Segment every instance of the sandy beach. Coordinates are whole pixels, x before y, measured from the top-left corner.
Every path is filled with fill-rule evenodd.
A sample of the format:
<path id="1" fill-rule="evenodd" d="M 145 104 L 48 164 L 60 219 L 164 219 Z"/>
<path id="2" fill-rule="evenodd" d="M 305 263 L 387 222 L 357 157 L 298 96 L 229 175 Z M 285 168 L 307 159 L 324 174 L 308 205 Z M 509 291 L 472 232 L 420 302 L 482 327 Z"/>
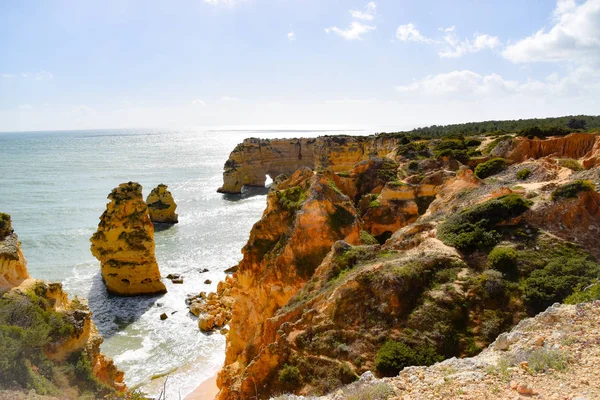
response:
<path id="1" fill-rule="evenodd" d="M 216 382 L 217 376 L 216 374 L 208 379 L 204 381 L 191 393 L 186 396 L 184 400 L 213 400 L 219 391 Z"/>

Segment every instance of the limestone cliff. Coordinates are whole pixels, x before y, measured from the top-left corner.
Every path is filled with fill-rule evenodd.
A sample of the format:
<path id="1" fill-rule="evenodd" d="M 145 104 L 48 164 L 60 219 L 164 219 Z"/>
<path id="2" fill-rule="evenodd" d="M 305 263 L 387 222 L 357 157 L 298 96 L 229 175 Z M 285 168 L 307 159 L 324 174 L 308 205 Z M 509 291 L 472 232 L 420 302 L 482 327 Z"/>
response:
<path id="1" fill-rule="evenodd" d="M 126 296 L 133 295 L 161 293 L 166 292 L 166 287 L 162 282 L 155 256 L 154 229 L 153 225 L 148 214 L 148 209 L 142 197 L 142 186 L 136 182 L 122 183 L 109 194 L 107 208 L 100 218 L 98 228 L 90 240 L 92 253 L 101 263 L 102 276 L 108 290 L 113 293 Z"/>
<path id="2" fill-rule="evenodd" d="M 0 212 L 0 289 L 5 289 L 17 286 L 22 282 L 30 277 L 27 270 L 26 261 L 21 249 L 17 234 L 13 232 L 10 216 Z"/>
<path id="3" fill-rule="evenodd" d="M 562 158 L 583 159 L 585 168 L 589 169 L 600 164 L 600 135 L 596 134 L 574 133 L 564 137 L 552 138 L 543 140 L 539 139 L 515 138 L 513 146 L 509 148 L 506 158 L 518 162 L 522 162 L 530 158 L 537 159 L 544 157 L 551 156 L 557 158 Z"/>
<path id="4" fill-rule="evenodd" d="M 146 201 L 151 221 L 154 223 L 162 223 L 173 224 L 178 222 L 178 214 L 175 213 L 177 206 L 170 191 L 167 190 L 167 185 L 160 184 L 155 188 L 154 188 L 148 196 Z"/>
<path id="5" fill-rule="evenodd" d="M 298 169 L 304 167 L 320 170 L 325 168 L 336 172 L 350 170 L 359 162 L 374 157 L 386 156 L 395 149 L 398 143 L 397 139 L 393 137 L 326 136 L 313 139 L 246 139 L 233 150 L 224 166 L 223 185 L 218 191 L 222 193 L 239 193 L 244 185 L 251 186 L 264 186 L 267 174 L 273 180 L 281 174 L 291 175 Z"/>
<path id="6" fill-rule="evenodd" d="M 1 323 L 16 332 L 20 329 L 25 329 L 32 334 L 43 335 L 36 337 L 36 343 L 27 343 L 27 336 L 22 337 L 24 349 L 24 358 L 10 361 L 11 354 L 6 355 L 5 362 L 12 363 L 8 371 L 3 371 L 7 379 L 19 371 L 19 363 L 30 362 L 34 366 L 26 374 L 15 377 L 12 383 L 0 378 L 0 387 L 14 387 L 15 382 L 25 385 L 31 385 L 37 389 L 35 381 L 43 378 L 35 378 L 37 373 L 52 382 L 44 386 L 50 395 L 55 390 L 68 389 L 63 398 L 77 398 L 73 388 L 82 388 L 89 390 L 93 385 L 95 390 L 107 393 L 101 385 L 106 385 L 118 391 L 125 391 L 124 373 L 118 369 L 110 358 L 100 353 L 100 346 L 103 340 L 91 318 L 92 314 L 85 303 L 78 299 L 69 300 L 60 283 L 48 283 L 38 280 L 29 279 L 1 295 Z M 67 384 L 57 371 L 69 364 L 76 364 L 82 373 L 77 372 L 72 376 L 66 376 Z M 19 314 L 27 309 L 27 318 L 23 319 Z M 51 364 L 41 364 L 45 357 Z M 83 373 L 83 368 L 87 368 L 87 374 Z M 49 320 L 45 320 L 39 316 L 44 316 Z M 35 356 L 36 351 L 42 352 Z"/>
<path id="7" fill-rule="evenodd" d="M 596 144 L 594 135 L 574 135 L 538 142 L 522 139 L 508 140 L 502 154 L 512 154 L 511 163 L 485 179 L 477 178 L 472 170 L 487 159 L 471 149 L 484 138 L 418 140 L 394 146 L 386 158 L 359 159 L 355 167 L 342 166 L 358 153 L 328 155 L 329 166 L 315 173 L 303 168 L 286 180 L 279 179 L 267 198 L 267 209 L 253 229 L 232 283 L 231 296 L 234 300 L 225 365 L 219 376 L 220 399 L 266 398 L 275 393 L 322 394 L 353 380 L 369 369 L 380 375 L 394 375 L 405 366 L 429 364 L 447 357 L 474 355 L 501 333 L 526 316 L 531 315 L 589 285 L 600 273 L 597 258 L 598 194 L 591 182 L 600 182 L 599 167 L 577 172 L 561 165 L 561 158 L 591 159 Z M 331 231 L 331 221 L 341 205 L 346 211 L 348 232 Z M 561 189 L 566 198 L 557 199 L 555 191 Z M 260 160 L 260 145 L 254 155 Z M 573 195 L 573 187 L 584 188 Z M 322 156 L 312 161 L 319 165 Z"/>
<path id="8" fill-rule="evenodd" d="M 0 366 L 0 398 L 2 389 L 31 388 L 39 394 L 51 394 L 66 399 L 75 399 L 83 391 L 92 389 L 100 395 L 126 390 L 123 372 L 118 369 L 110 358 L 100 353 L 100 346 L 103 340 L 91 318 L 92 314 L 86 304 L 77 298 L 69 300 L 60 283 L 48 283 L 30 278 L 25 265 L 25 260 L 16 236 L 10 225 L 10 216 L 0 213 L 0 232 L 4 237 L 0 242 L 2 253 L 2 262 L 4 285 L 0 286 L 0 340 L 2 344 L 2 362 Z"/>

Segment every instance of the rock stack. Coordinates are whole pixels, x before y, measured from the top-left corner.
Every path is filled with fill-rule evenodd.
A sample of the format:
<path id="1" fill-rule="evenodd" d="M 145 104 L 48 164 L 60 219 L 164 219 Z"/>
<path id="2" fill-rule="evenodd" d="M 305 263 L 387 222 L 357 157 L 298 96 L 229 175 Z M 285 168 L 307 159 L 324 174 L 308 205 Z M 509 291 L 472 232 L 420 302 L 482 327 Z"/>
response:
<path id="1" fill-rule="evenodd" d="M 133 295 L 165 293 L 167 289 L 160 279 L 160 273 L 155 257 L 154 228 L 149 216 L 147 207 L 142 196 L 142 187 L 139 183 L 129 182 L 120 185 L 111 192 L 108 197 L 110 201 L 107 205 L 106 211 L 102 214 L 98 228 L 90 240 L 92 254 L 101 262 L 102 276 L 108 290 L 115 294 L 128 296 Z"/>
<path id="2" fill-rule="evenodd" d="M 177 206 L 170 191 L 167 190 L 168 186 L 161 183 L 155 188 L 151 192 L 146 201 L 151 221 L 154 223 L 174 224 L 178 222 L 178 215 L 175 211 Z"/>
<path id="3" fill-rule="evenodd" d="M 11 288 L 17 286 L 22 282 L 30 277 L 26 265 L 26 260 L 21 250 L 17 234 L 13 231 L 10 217 L 8 214 L 0 213 L 0 288 Z"/>

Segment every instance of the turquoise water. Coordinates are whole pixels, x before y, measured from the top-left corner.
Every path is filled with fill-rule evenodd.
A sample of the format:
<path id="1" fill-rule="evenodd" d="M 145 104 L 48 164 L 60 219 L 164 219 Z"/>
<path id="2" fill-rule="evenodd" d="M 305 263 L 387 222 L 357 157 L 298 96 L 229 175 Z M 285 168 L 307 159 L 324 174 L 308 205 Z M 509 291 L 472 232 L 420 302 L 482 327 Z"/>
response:
<path id="1" fill-rule="evenodd" d="M 135 130 L 75 131 L 0 134 L 0 186 L 3 190 L 0 202 L 0 211 L 11 214 L 14 228 L 19 236 L 32 278 L 62 282 L 68 294 L 87 298 L 98 328 L 105 338 L 102 351 L 113 358 L 126 374 L 126 383 L 131 387 L 140 386 L 149 394 L 157 394 L 162 387 L 163 379 L 150 380 L 153 375 L 169 373 L 167 389 L 171 398 L 183 397 L 219 369 L 223 362 L 225 341 L 220 334 L 202 334 L 197 327 L 197 319 L 188 312 L 184 301 L 187 294 L 216 290 L 217 282 L 224 277 L 224 270 L 237 263 L 252 226 L 260 217 L 265 206 L 264 191 L 252 191 L 241 196 L 225 196 L 215 192 L 222 182 L 222 167 L 231 150 L 246 137 L 312 137 L 335 132 L 313 131 Z M 173 285 L 166 279 L 168 294 L 157 297 L 121 298 L 107 295 L 99 274 L 99 263 L 90 253 L 89 240 L 105 207 L 107 194 L 121 182 L 138 181 L 144 186 L 144 197 L 159 183 L 167 184 L 178 205 L 179 223 L 170 229 L 155 232 L 156 254 L 162 276 L 176 272 L 184 276 L 184 285 Z M 165 311 L 170 317 L 162 322 L 159 317 Z M 213 280 L 209 286 L 202 283 L 207 279 Z M 210 269 L 208 273 L 199 273 L 204 268 Z"/>

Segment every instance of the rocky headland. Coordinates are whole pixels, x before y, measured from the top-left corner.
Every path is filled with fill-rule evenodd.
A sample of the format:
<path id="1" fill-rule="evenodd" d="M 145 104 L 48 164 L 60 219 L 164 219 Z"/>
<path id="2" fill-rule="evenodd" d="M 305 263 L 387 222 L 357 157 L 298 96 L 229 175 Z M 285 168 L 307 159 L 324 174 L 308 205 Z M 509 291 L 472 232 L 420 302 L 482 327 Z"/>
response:
<path id="1" fill-rule="evenodd" d="M 103 340 L 91 318 L 92 314 L 84 301 L 77 298 L 69 300 L 60 283 L 48 283 L 30 278 L 27 269 L 25 259 L 15 234 L 9 224 L 2 224 L 5 236 L 0 241 L 0 249 L 11 248 L 12 259 L 2 264 L 3 275 L 10 285 L 0 287 L 0 396 L 8 395 L 18 399 L 24 389 L 32 389 L 38 394 L 64 399 L 77 399 L 81 395 L 91 392 L 103 396 L 125 391 L 124 374 L 116 367 L 111 359 L 100 353 L 100 346 Z M 10 222 L 10 217 L 0 213 L 4 222 Z"/>
<path id="2" fill-rule="evenodd" d="M 162 282 L 155 256 L 154 227 L 149 215 L 147 206 L 142 197 L 142 187 L 139 183 L 129 182 L 120 185 L 109 194 L 107 208 L 100 218 L 98 228 L 90 240 L 92 253 L 101 263 L 102 278 L 106 285 L 108 291 L 115 294 L 127 296 L 149 294 L 166 293 L 166 287 Z"/>
<path id="3" fill-rule="evenodd" d="M 7 289 L 17 286 L 25 280 L 30 278 L 26 265 L 26 260 L 21 249 L 17 234 L 13 230 L 10 216 L 4 213 L 0 213 L 0 290 Z"/>
<path id="4" fill-rule="evenodd" d="M 263 185 L 265 175 L 287 174 L 276 179 L 267 196 L 267 208 L 253 228 L 236 271 L 228 281 L 227 295 L 233 299 L 224 367 L 218 376 L 219 399 L 267 398 L 278 393 L 322 395 L 356 380 L 368 370 L 380 377 L 395 376 L 406 367 L 433 364 L 447 358 L 476 355 L 503 332 L 554 304 L 587 293 L 600 274 L 598 236 L 600 232 L 598 134 L 577 133 L 560 137 L 533 138 L 511 135 L 429 138 L 400 134 L 385 134 L 353 139 L 349 137 L 266 141 L 251 139 L 238 146 L 225 165 L 223 192 L 238 192 L 243 185 Z"/>
<path id="5" fill-rule="evenodd" d="M 146 199 L 150 220 L 154 223 L 173 224 L 178 223 L 178 214 L 174 211 L 176 211 L 177 206 L 170 191 L 166 190 L 168 189 L 167 185 L 160 184 L 155 188 L 153 189 Z"/>

